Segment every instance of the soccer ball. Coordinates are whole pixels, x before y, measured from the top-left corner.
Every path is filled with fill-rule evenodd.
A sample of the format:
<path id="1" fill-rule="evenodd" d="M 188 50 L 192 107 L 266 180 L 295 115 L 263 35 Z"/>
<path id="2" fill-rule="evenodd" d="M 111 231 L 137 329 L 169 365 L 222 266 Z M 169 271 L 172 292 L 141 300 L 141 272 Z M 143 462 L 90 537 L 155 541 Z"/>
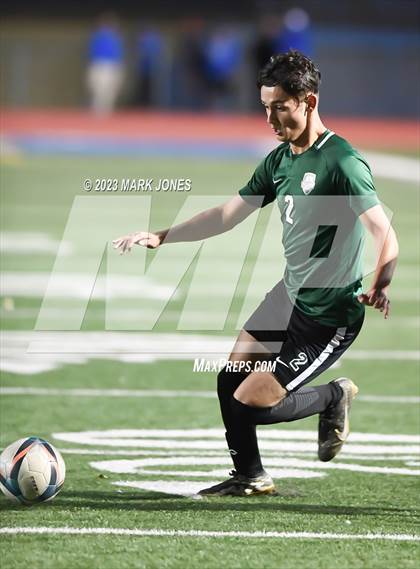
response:
<path id="1" fill-rule="evenodd" d="M 34 436 L 18 440 L 5 448 L 0 457 L 0 487 L 3 493 L 10 499 L 26 505 L 30 505 L 50 500 L 55 497 L 63 485 L 65 477 L 65 464 L 59 452 L 49 443 L 43 439 Z"/>

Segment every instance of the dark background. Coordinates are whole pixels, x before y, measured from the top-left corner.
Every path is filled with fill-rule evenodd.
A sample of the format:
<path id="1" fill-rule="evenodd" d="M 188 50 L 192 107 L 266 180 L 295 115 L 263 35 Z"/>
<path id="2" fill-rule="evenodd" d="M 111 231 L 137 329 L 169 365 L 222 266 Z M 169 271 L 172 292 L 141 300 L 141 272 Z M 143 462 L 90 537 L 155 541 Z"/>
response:
<path id="1" fill-rule="evenodd" d="M 384 117 L 419 117 L 420 36 L 419 31 L 420 6 L 416 0 L 343 0 L 335 2 L 324 0 L 289 1 L 219 0 L 201 3 L 191 0 L 140 2 L 121 0 L 117 2 L 96 0 L 64 2 L 19 0 L 2 6 L 1 30 L 1 66 L 2 76 L 0 102 L 2 106 L 26 108 L 39 107 L 85 108 L 87 104 L 85 76 L 88 40 L 98 14 L 111 8 L 118 16 L 126 48 L 126 80 L 118 108 L 132 108 L 135 85 L 135 68 L 134 47 L 138 30 L 145 25 L 155 26 L 164 36 L 168 46 L 164 70 L 158 70 L 159 86 L 153 93 L 152 106 L 158 109 L 183 110 L 203 110 L 203 105 L 191 106 L 177 99 L 175 86 L 177 79 L 177 48 L 183 33 L 182 22 L 187 18 L 199 18 L 205 21 L 207 29 L 225 23 L 230 24 L 242 37 L 245 45 L 242 70 L 235 82 L 230 112 L 256 112 L 255 71 L 250 51 L 258 30 L 258 21 L 262 14 L 281 14 L 291 7 L 301 7 L 307 11 L 311 20 L 314 49 L 313 57 L 322 71 L 321 110 L 333 115 Z"/>

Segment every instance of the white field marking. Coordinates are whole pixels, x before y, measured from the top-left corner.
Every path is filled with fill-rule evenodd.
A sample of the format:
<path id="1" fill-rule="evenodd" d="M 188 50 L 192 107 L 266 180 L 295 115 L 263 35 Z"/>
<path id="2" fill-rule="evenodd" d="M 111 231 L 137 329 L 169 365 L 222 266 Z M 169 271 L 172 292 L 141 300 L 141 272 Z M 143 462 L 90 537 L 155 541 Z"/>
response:
<path id="1" fill-rule="evenodd" d="M 62 298 L 67 300 L 82 299 L 103 300 L 107 298 L 138 298 L 140 289 L 142 297 L 152 300 L 168 299 L 174 293 L 172 288 L 153 281 L 147 277 L 127 275 L 112 275 L 112 285 L 107 292 L 107 277 L 99 274 L 95 281 L 95 285 L 91 296 L 92 279 L 90 274 L 82 273 L 65 273 L 54 275 L 55 288 L 49 292 L 49 296 L 55 295 L 56 298 Z M 1 276 L 2 282 L 2 294 L 8 296 L 19 297 L 40 298 L 44 297 L 51 274 L 47 272 L 2 272 Z"/>
<path id="2" fill-rule="evenodd" d="M 0 233 L 0 252 L 4 253 L 21 254 L 33 255 L 34 254 L 57 254 L 60 247 L 60 255 L 67 256 L 73 253 L 73 247 L 71 243 L 53 239 L 49 234 L 40 232 L 11 232 L 5 231 Z"/>
<path id="3" fill-rule="evenodd" d="M 303 469 L 293 468 L 293 459 L 282 459 L 281 465 L 288 468 L 276 468 L 270 467 L 270 475 L 274 478 L 312 478 L 322 476 L 322 474 L 310 470 L 306 470 L 306 468 L 332 469 L 337 470 L 346 470 L 354 472 L 364 472 L 371 473 L 420 476 L 420 470 L 413 470 L 405 468 L 376 467 L 337 463 L 333 463 L 327 467 L 318 463 L 307 461 L 295 460 L 300 463 L 295 466 L 301 466 Z M 226 477 L 226 468 L 207 471 L 177 470 L 141 469 L 136 471 L 137 474 L 152 476 L 162 475 L 166 476 L 195 477 L 210 477 L 221 478 Z M 265 465 L 270 466 L 269 460 L 265 460 Z"/>
<path id="4" fill-rule="evenodd" d="M 9 395 L 58 396 L 93 397 L 126 397 L 145 398 L 149 397 L 156 398 L 173 398 L 177 397 L 208 398 L 215 399 L 217 394 L 213 391 L 177 390 L 145 390 L 123 389 L 116 388 L 112 389 L 84 388 L 48 388 L 26 387 L 0 387 L 0 395 L 6 396 Z M 416 396 L 398 396 L 376 395 L 358 395 L 357 400 L 359 402 L 400 404 L 420 404 L 420 397 Z"/>
<path id="5" fill-rule="evenodd" d="M 97 528 L 51 527 L 30 527 L 0 527 L 0 534 L 8 535 L 23 534 L 100 535 L 119 535 L 124 536 L 147 537 L 151 536 L 160 537 L 231 538 L 251 538 L 263 539 L 267 538 L 280 539 L 319 539 L 358 540 L 380 540 L 403 541 L 420 541 L 420 536 L 411 534 L 393 534 L 381 533 L 351 534 L 337 533 L 295 532 L 257 531 L 253 532 L 239 531 L 218 531 L 196 530 L 180 530 L 112 528 L 107 527 Z"/>
<path id="6" fill-rule="evenodd" d="M 384 360 L 420 361 L 420 350 L 359 350 L 355 349 L 350 351 L 344 355 L 344 359 L 349 360 Z"/>
<path id="7" fill-rule="evenodd" d="M 116 450 L 112 449 L 106 450 L 91 449 L 71 448 L 61 448 L 57 449 L 63 454 L 68 454 L 94 456 L 129 456 L 144 457 L 155 456 L 168 457 L 167 451 L 158 451 L 150 450 L 146 451 L 126 450 Z M 374 461 L 392 461 L 405 462 L 407 466 L 418 466 L 420 463 L 416 460 L 419 455 L 401 455 L 397 456 L 383 455 L 374 455 Z M 364 461 L 372 459 L 370 455 L 360 455 L 349 452 L 340 455 L 340 460 L 360 460 Z M 313 453 L 283 452 L 281 457 L 294 458 L 305 456 L 309 458 L 313 458 Z M 198 450 L 193 452 L 195 456 L 221 457 L 221 452 L 210 452 Z M 179 451 L 175 450 L 171 452 L 171 456 L 185 456 L 185 451 Z M 265 451 L 265 456 L 278 456 L 278 451 Z"/>
<path id="8" fill-rule="evenodd" d="M 6 164 L 11 158 L 13 164 L 20 163 L 20 159 L 22 155 L 22 152 L 17 144 L 16 144 L 2 134 L 0 137 L 0 156 L 4 162 L 6 158 Z"/>
<path id="9" fill-rule="evenodd" d="M 17 320 L 32 319 L 36 319 L 39 313 L 39 308 L 15 308 L 12 310 L 7 310 L 0 308 L 0 317 Z M 396 327 L 407 328 L 420 328 L 420 317 L 414 316 L 410 316 L 404 317 L 392 316 L 392 326 L 394 330 Z M 71 312 L 70 308 L 63 307 L 55 309 L 51 308 L 45 310 L 46 317 L 50 320 L 56 320 L 58 324 L 67 318 L 67 314 Z M 140 312 L 127 309 L 115 309 L 115 312 L 120 319 L 124 321 L 138 321 Z M 178 322 L 182 311 L 166 308 L 164 314 L 165 321 Z M 202 322 L 207 313 L 200 311 L 189 311 L 189 318 L 193 321 Z M 371 318 L 365 323 L 365 327 L 369 328 L 373 327 L 382 329 L 384 325 L 383 321 L 375 318 Z M 96 309 L 90 308 L 90 314 L 98 314 L 103 315 L 103 308 Z M 155 311 L 142 310 L 140 316 L 150 317 Z"/>
<path id="10" fill-rule="evenodd" d="M 149 470 L 149 467 L 160 466 L 191 466 L 195 467 L 199 465 L 224 465 L 227 469 L 231 463 L 227 456 L 221 457 L 177 456 L 166 458 L 148 458 L 133 460 L 118 459 L 105 461 L 90 462 L 90 466 L 97 470 L 109 472 L 115 474 L 139 474 L 143 475 L 162 474 L 185 477 L 187 475 L 185 471 L 164 471 Z M 405 468 L 377 466 L 369 466 L 336 462 L 323 462 L 298 458 L 268 457 L 264 461 L 265 465 L 272 469 L 278 468 L 278 477 L 287 477 L 282 473 L 284 468 L 298 469 L 330 470 L 345 470 L 354 472 L 369 473 L 403 475 L 416 476 L 420 475 L 420 470 Z M 210 471 L 209 476 L 217 476 Z M 223 476 L 225 471 L 216 474 Z M 194 476 L 194 473 L 190 471 L 189 476 Z M 289 477 L 295 477 L 289 472 Z M 273 476 L 277 476 L 273 469 Z M 201 472 L 200 476 L 206 475 Z"/>
<path id="11" fill-rule="evenodd" d="M 168 274 L 171 274 L 171 267 L 165 266 L 161 274 L 153 279 L 145 275 L 128 273 L 107 275 L 98 274 L 92 291 L 92 274 L 76 271 L 54 274 L 54 290 L 49 290 L 48 296 L 65 300 L 82 299 L 105 300 L 106 298 L 127 299 L 157 299 L 179 298 L 186 290 L 178 290 L 174 284 L 161 284 L 168 281 Z M 30 298 L 44 298 L 49 281 L 53 273 L 48 271 L 3 271 L 1 275 L 3 295 Z M 194 294 L 203 299 L 203 306 L 206 306 L 209 294 L 218 295 L 226 293 L 226 283 L 209 278 Z M 266 292 L 273 287 L 280 276 L 252 284 L 252 289 L 247 292 L 247 298 L 255 300 L 256 304 L 263 299 Z M 402 282 L 393 292 L 393 298 L 404 300 L 413 300 L 418 299 L 418 289 L 412 284 L 408 287 L 404 287 Z M 226 263 L 229 267 L 229 259 L 219 260 L 218 271 L 222 272 L 222 264 Z M 172 260 L 175 269 L 179 261 L 175 256 Z M 211 317 L 213 311 L 203 312 L 207 317 Z M 111 285 L 107 295 L 106 286 L 108 280 Z M 132 314 L 128 314 L 128 319 L 132 320 Z M 73 266 L 78 266 L 76 261 Z M 213 266 L 210 270 L 214 273 Z"/>
<path id="12" fill-rule="evenodd" d="M 106 331 L 101 332 L 32 332 L 8 331 L 4 334 L 7 347 L 9 336 L 12 346 L 19 342 L 29 344 L 28 349 L 31 353 L 88 354 L 108 354 L 113 352 L 131 355 L 143 354 L 154 355 L 163 353 L 172 355 L 180 351 L 190 356 L 195 354 L 204 358 L 206 353 L 215 354 L 224 357 L 229 353 L 236 338 L 232 336 L 214 336 L 202 334 L 162 333 L 130 333 Z M 346 359 L 387 360 L 420 360 L 420 350 L 349 350 L 346 354 Z"/>
<path id="13" fill-rule="evenodd" d="M 214 479 L 225 477 L 232 461 L 226 452 L 222 429 L 176 429 L 172 430 L 158 429 L 113 429 L 106 431 L 89 431 L 52 434 L 56 440 L 95 446 L 95 451 L 102 450 L 105 459 L 90 461 L 90 466 L 96 470 L 122 475 L 134 475 L 140 478 L 136 480 L 120 480 L 115 483 L 143 490 L 163 492 L 170 494 L 191 495 L 204 485 L 190 481 L 198 478 Z M 265 463 L 275 478 L 286 478 L 326 476 L 329 470 L 341 470 L 369 474 L 382 474 L 402 476 L 415 476 L 420 474 L 409 462 L 416 462 L 419 456 L 420 435 L 384 435 L 372 433 L 352 433 L 340 456 L 341 460 L 330 463 L 323 463 L 314 460 L 317 449 L 317 433 L 313 431 L 285 431 L 278 429 L 261 429 L 260 434 L 260 447 L 265 455 Z M 116 449 L 115 453 L 102 448 L 107 446 Z M 136 457 L 133 449 L 144 449 Z M 167 476 L 185 480 L 165 480 Z M 376 464 L 376 458 L 386 463 L 382 465 Z M 353 463 L 362 457 L 364 464 Z M 395 466 L 386 464 L 387 459 L 393 461 Z M 158 476 L 163 480 L 149 480 Z"/>
<path id="14" fill-rule="evenodd" d="M 121 321 L 125 323 L 132 322 L 138 322 L 143 318 L 148 319 L 156 315 L 156 311 L 152 309 L 143 309 L 139 310 L 127 309 L 120 309 L 113 308 L 112 313 Z M 37 319 L 39 312 L 39 308 L 15 308 L 12 310 L 1 309 L 0 314 L 1 318 L 7 318 L 16 320 L 33 319 Z M 57 329 L 63 321 L 68 319 L 73 309 L 66 307 L 60 308 L 44 308 L 44 316 L 50 321 L 57 321 Z M 166 307 L 164 313 L 164 321 L 169 322 L 178 323 L 183 310 L 175 310 Z M 192 311 L 188 310 L 188 317 L 191 322 L 202 323 L 210 314 L 202 311 Z M 92 317 L 97 316 L 103 318 L 104 311 L 102 307 L 94 308 L 89 308 L 89 312 Z M 221 311 L 212 311 L 211 316 L 216 318 L 221 315 Z M 397 325 L 393 319 L 394 326 Z"/>
<path id="15" fill-rule="evenodd" d="M 103 389 L 81 388 L 66 389 L 19 387 L 0 387 L 0 395 L 26 395 L 49 396 L 56 396 L 95 397 L 128 397 L 143 398 L 148 397 L 165 398 L 180 397 L 209 398 L 214 399 L 217 395 L 212 391 L 196 391 L 180 390 L 176 391 L 170 390 L 139 390 L 117 389 Z"/>
<path id="16" fill-rule="evenodd" d="M 97 299 L 115 298 L 120 300 L 124 298 L 139 298 L 140 294 L 143 299 L 160 299 L 179 298 L 179 293 L 174 285 L 164 285 L 158 280 L 142 275 L 125 274 L 97 275 L 92 295 L 92 275 L 85 272 L 64 272 L 62 273 L 54 273 L 54 291 L 49 291 L 48 296 L 65 300 L 80 299 Z M 46 292 L 48 283 L 53 273 L 45 271 L 4 271 L 1 273 L 3 294 L 16 297 L 43 298 Z M 203 297 L 203 303 L 207 301 L 209 293 L 218 294 L 224 294 L 229 288 L 222 282 L 206 282 L 194 293 L 198 296 Z M 264 296 L 267 286 L 259 289 L 255 288 L 248 293 L 248 297 L 258 299 Z M 166 270 L 161 276 L 162 280 L 170 273 L 170 269 L 166 265 Z M 107 295 L 106 286 L 107 280 L 111 286 Z M 178 262 L 173 258 L 174 263 Z M 213 313 L 209 312 L 209 317 Z"/>
<path id="17" fill-rule="evenodd" d="M 163 284 L 158 284 L 147 277 L 129 275 L 113 276 L 110 289 L 107 294 L 106 285 L 107 277 L 103 275 L 98 275 L 93 291 L 91 277 L 83 273 L 67 273 L 59 275 L 54 275 L 54 289 L 47 294 L 51 297 L 62 299 L 63 304 L 78 299 L 100 300 L 113 299 L 139 299 L 139 289 L 143 299 L 152 300 L 159 300 L 180 297 L 181 292 Z M 21 271 L 17 272 L 9 271 L 0 273 L 2 284 L 1 289 L 4 296 L 27 298 L 44 298 L 51 273 L 34 273 Z M 156 316 L 156 311 L 144 309 L 130 310 L 112 308 L 113 312 L 123 323 L 129 323 L 151 315 Z M 400 301 L 418 301 L 419 297 L 418 287 L 399 287 L 392 290 L 392 299 Z M 196 311 L 191 314 L 194 322 L 206 321 L 213 316 L 213 312 Z M 203 297 L 204 304 L 210 294 L 217 294 L 212 283 L 208 290 L 202 287 L 198 291 Z M 258 302 L 264 295 L 265 287 L 260 290 L 255 290 L 254 294 L 247 292 L 248 298 L 254 298 Z M 61 310 L 61 320 L 65 318 L 69 306 L 63 306 Z M 55 319 L 59 318 L 58 313 L 49 310 L 46 315 Z M 174 313 L 170 316 L 177 321 L 182 313 Z M 219 294 L 223 293 L 222 289 Z"/>
<path id="18" fill-rule="evenodd" d="M 2 358 L 0 362 L 0 369 L 7 372 L 26 374 L 34 374 L 55 369 L 67 364 L 85 364 L 91 359 L 108 359 L 125 363 L 148 363 L 159 360 L 188 360 L 195 358 L 225 359 L 232 349 L 235 337 L 172 333 L 130 333 L 105 331 L 93 332 L 72 332 L 6 331 L 1 334 L 1 344 Z M 412 350 L 368 350 L 364 351 L 351 349 L 344 354 L 342 360 L 374 360 L 385 361 L 390 360 L 419 361 L 420 351 Z"/>
<path id="19" fill-rule="evenodd" d="M 402 181 L 418 183 L 420 182 L 420 161 L 415 158 L 375 152 L 367 151 L 362 153 L 369 163 L 372 169 L 374 176 Z"/>
<path id="20" fill-rule="evenodd" d="M 374 395 L 360 395 L 357 400 L 359 401 L 379 403 L 386 403 L 409 404 L 420 404 L 420 397 L 416 396 L 396 396 Z"/>
<path id="21" fill-rule="evenodd" d="M 184 478 L 190 477 L 197 478 L 214 478 L 215 479 L 226 478 L 227 470 L 229 464 L 227 461 L 224 469 L 216 469 L 205 471 L 191 470 L 172 470 L 150 469 L 141 469 L 135 473 L 150 476 L 178 476 Z M 323 473 L 295 468 L 275 468 L 270 470 L 270 474 L 275 478 L 317 478 L 326 475 Z M 191 492 L 193 495 L 195 492 Z"/>
<path id="22" fill-rule="evenodd" d="M 157 441 L 153 439 L 140 439 L 136 441 L 124 441 L 124 445 L 133 448 L 154 448 L 158 447 L 168 449 L 184 449 L 188 450 L 205 449 L 221 450 L 225 448 L 226 444 L 224 440 L 216 441 L 203 440 L 191 441 L 161 440 Z M 419 450 L 417 446 L 375 446 L 371 445 L 365 446 L 359 445 L 355 445 L 348 443 L 346 449 L 355 453 L 370 455 L 381 454 L 415 454 Z M 280 452 L 311 452 L 316 453 L 318 447 L 313 443 L 290 442 L 261 440 L 261 450 L 276 450 Z M 121 446 L 118 441 L 107 441 L 104 445 L 114 447 Z M 101 444 L 99 440 L 90 444 Z"/>
<path id="23" fill-rule="evenodd" d="M 116 440 L 119 446 L 130 446 L 126 442 L 132 443 L 135 438 L 139 439 L 143 437 L 150 439 L 154 438 L 158 439 L 183 438 L 190 439 L 209 438 L 224 439 L 224 429 L 213 429 L 208 429 L 114 429 L 102 431 L 90 431 L 58 433 L 54 433 L 53 437 L 59 440 L 75 443 L 89 444 L 97 446 L 102 446 Z M 351 432 L 347 442 L 404 443 L 413 444 L 420 443 L 420 435 L 367 433 Z M 317 431 L 299 430 L 264 429 L 259 432 L 260 440 L 304 440 L 317 442 Z M 159 439 L 156 444 L 160 444 Z"/>
<path id="24" fill-rule="evenodd" d="M 207 478 L 204 482 L 191 479 L 164 481 L 166 480 L 141 480 L 119 481 L 111 483 L 115 486 L 162 493 L 187 497 L 196 497 L 199 491 L 205 487 L 209 487 L 219 483 L 222 480 L 227 478 L 227 471 L 214 471 L 211 473 L 217 472 L 216 477 L 211 479 Z M 325 473 L 313 473 L 307 476 L 305 471 L 300 471 L 291 476 L 282 476 L 282 478 L 321 478 L 325 477 Z M 191 475 L 191 470 L 188 474 Z"/>
<path id="25" fill-rule="evenodd" d="M 110 356 L 102 355 L 96 358 L 91 356 L 78 356 L 74 354 L 55 356 L 53 353 L 51 356 L 40 354 L 24 354 L 17 356 L 9 356 L 9 358 L 0 360 L 0 370 L 6 372 L 23 375 L 33 375 L 55 370 L 60 368 L 64 365 L 80 365 L 88 363 L 92 359 L 103 359 L 115 361 L 120 361 L 124 363 L 134 363 L 143 364 L 156 362 L 157 358 L 143 354 L 138 354 L 131 357 L 129 355 L 118 358 L 114 355 Z"/>
<path id="26" fill-rule="evenodd" d="M 0 308 L 0 317 L 16 320 L 37 319 L 39 312 L 39 308 L 15 308 L 11 310 Z M 156 312 L 153 310 L 142 309 L 141 312 L 127 309 L 115 309 L 115 314 L 124 322 L 138 321 L 143 317 L 148 318 Z M 400 327 L 404 329 L 411 328 L 415 329 L 420 328 L 420 318 L 415 316 L 409 317 L 402 317 L 392 316 L 392 324 L 393 330 Z M 63 307 L 55 309 L 51 308 L 45 310 L 45 315 L 49 321 L 53 320 L 57 320 L 57 326 L 68 317 L 72 310 L 71 308 Z M 164 314 L 165 321 L 172 322 L 178 322 L 183 311 L 166 308 Z M 189 311 L 189 317 L 192 322 L 203 322 L 207 314 L 201 311 Z M 365 324 L 365 328 L 376 328 L 383 329 L 384 325 L 383 321 L 376 318 L 370 318 Z M 90 308 L 90 314 L 103 316 L 103 308 L 94 309 Z"/>
<path id="27" fill-rule="evenodd" d="M 87 441 L 73 441 L 71 442 L 83 442 L 95 446 L 122 447 L 136 449 L 153 449 L 157 448 L 166 449 L 184 449 L 185 451 L 208 450 L 224 450 L 226 445 L 225 441 L 221 438 L 218 440 L 178 440 L 172 439 L 168 440 L 160 439 L 122 439 L 104 440 L 100 438 L 92 438 Z M 360 445 L 348 442 L 342 452 L 351 452 L 355 454 L 363 454 L 369 456 L 389 454 L 394 455 L 417 454 L 419 450 L 418 446 L 414 445 Z M 316 453 L 317 447 L 316 442 L 276 441 L 268 440 L 260 436 L 260 445 L 262 450 L 268 450 L 293 453 L 311 452 Z M 70 441 L 64 436 L 58 437 L 54 435 L 56 439 Z"/>

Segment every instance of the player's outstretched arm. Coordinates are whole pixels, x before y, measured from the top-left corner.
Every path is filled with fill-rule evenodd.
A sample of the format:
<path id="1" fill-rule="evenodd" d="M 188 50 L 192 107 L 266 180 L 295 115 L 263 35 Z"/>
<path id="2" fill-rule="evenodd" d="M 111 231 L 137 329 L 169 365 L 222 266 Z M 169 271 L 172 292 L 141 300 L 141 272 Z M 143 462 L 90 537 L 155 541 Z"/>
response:
<path id="1" fill-rule="evenodd" d="M 359 301 L 364 304 L 373 307 L 384 313 L 384 317 L 388 318 L 390 310 L 390 302 L 388 294 L 389 287 L 396 266 L 399 249 L 397 238 L 395 232 L 390 223 L 381 205 L 377 205 L 369 209 L 359 216 L 361 221 L 374 238 L 378 257 L 375 273 L 372 285 L 368 292 L 359 295 Z"/>
<path id="2" fill-rule="evenodd" d="M 113 240 L 113 247 L 119 250 L 121 255 L 132 250 L 133 245 L 138 245 L 154 249 L 165 243 L 170 243 L 202 240 L 225 232 L 233 228 L 251 214 L 256 208 L 248 203 L 238 195 L 221 205 L 202 212 L 183 223 L 170 228 L 153 233 L 145 232 L 137 232 L 126 235 Z"/>

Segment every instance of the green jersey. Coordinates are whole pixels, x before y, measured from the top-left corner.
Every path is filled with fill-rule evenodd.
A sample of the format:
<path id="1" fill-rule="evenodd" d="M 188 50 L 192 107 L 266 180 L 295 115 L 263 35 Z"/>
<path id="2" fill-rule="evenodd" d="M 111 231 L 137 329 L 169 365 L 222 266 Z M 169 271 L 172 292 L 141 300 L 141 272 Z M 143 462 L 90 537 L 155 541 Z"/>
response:
<path id="1" fill-rule="evenodd" d="M 289 296 L 304 313 L 323 324 L 330 326 L 344 326 L 352 324 L 363 316 L 364 306 L 356 300 L 361 289 L 364 230 L 358 216 L 379 203 L 368 164 L 348 142 L 327 129 L 310 148 L 301 154 L 292 154 L 289 143 L 283 143 L 272 151 L 259 165 L 248 184 L 238 192 L 247 201 L 256 202 L 262 207 L 277 199 L 283 224 L 283 244 L 286 263 L 284 281 Z"/>

